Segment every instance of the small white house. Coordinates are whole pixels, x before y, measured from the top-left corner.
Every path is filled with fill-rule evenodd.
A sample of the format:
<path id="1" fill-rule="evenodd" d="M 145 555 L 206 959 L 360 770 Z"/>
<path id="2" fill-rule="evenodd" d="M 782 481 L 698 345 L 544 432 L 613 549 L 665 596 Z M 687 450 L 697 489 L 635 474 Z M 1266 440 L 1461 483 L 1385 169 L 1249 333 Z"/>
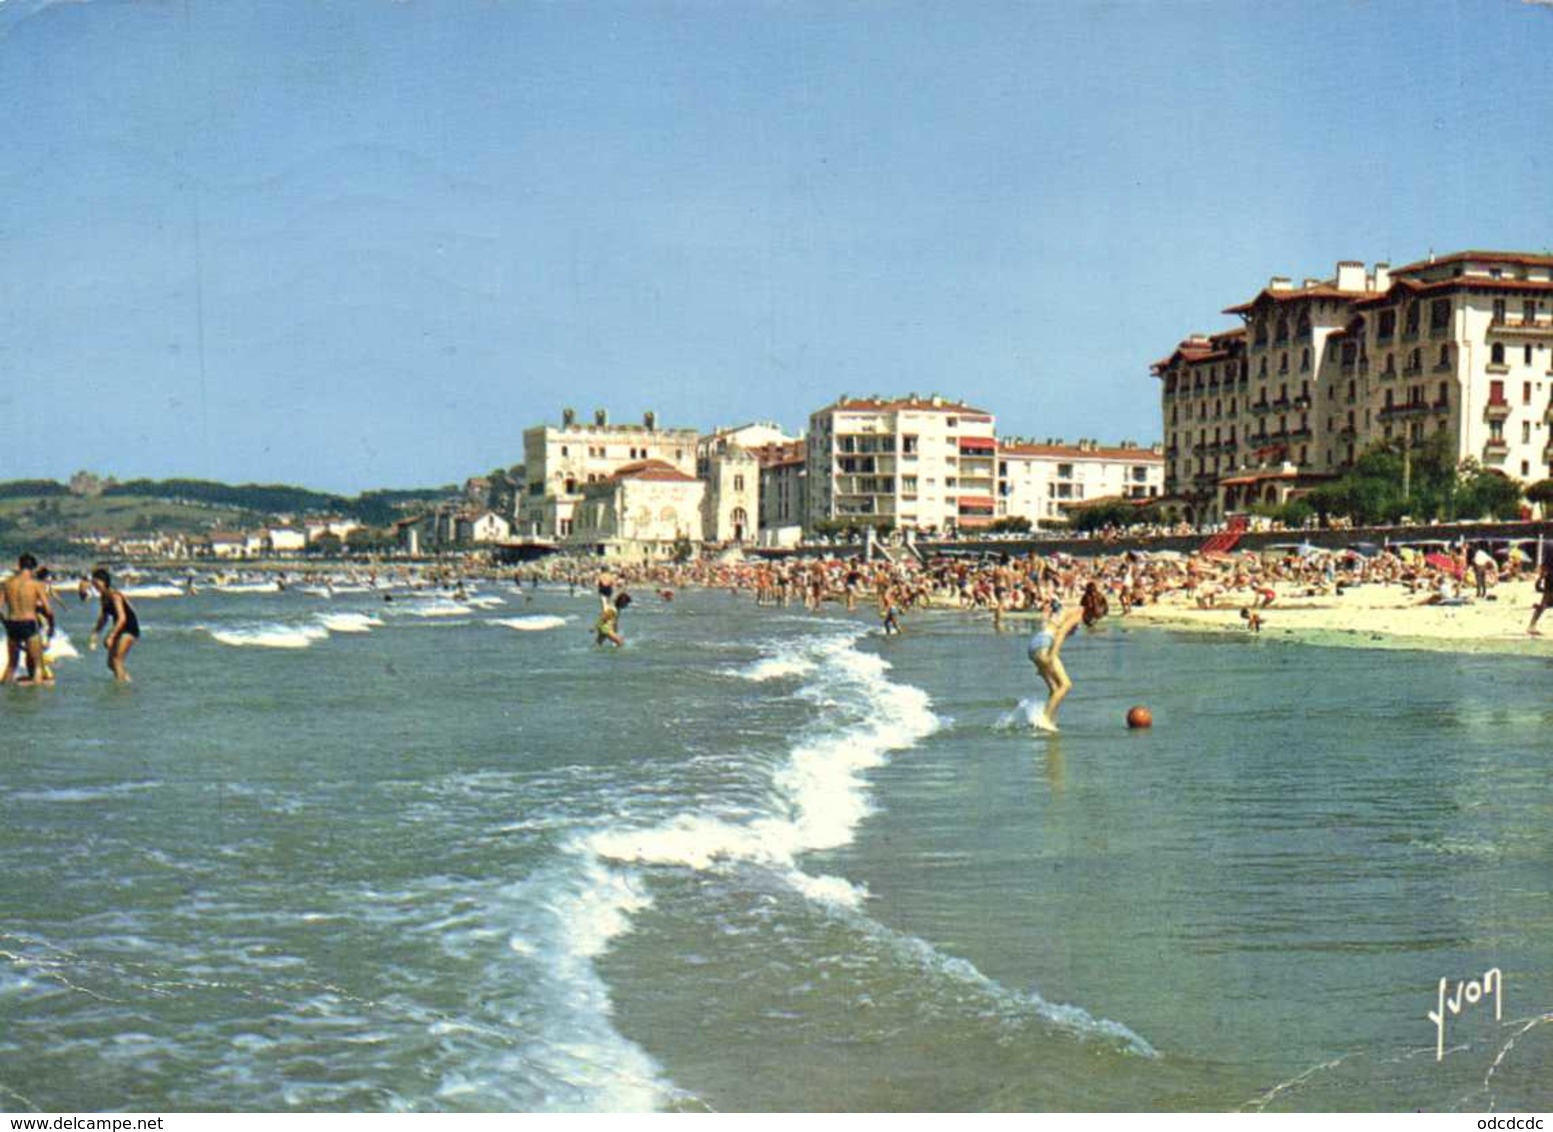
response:
<path id="1" fill-rule="evenodd" d="M 293 528 L 270 528 L 267 533 L 269 549 L 272 553 L 292 553 L 301 551 L 306 545 L 307 541 L 305 531 Z"/>
<path id="2" fill-rule="evenodd" d="M 212 556 L 219 558 L 235 558 L 242 557 L 246 549 L 246 537 L 241 533 L 214 531 L 209 535 L 209 543 Z"/>
<path id="3" fill-rule="evenodd" d="M 484 543 L 504 541 L 510 539 L 512 531 L 510 521 L 495 512 L 487 510 L 475 516 L 462 516 L 458 522 L 458 541 L 463 542 Z"/>

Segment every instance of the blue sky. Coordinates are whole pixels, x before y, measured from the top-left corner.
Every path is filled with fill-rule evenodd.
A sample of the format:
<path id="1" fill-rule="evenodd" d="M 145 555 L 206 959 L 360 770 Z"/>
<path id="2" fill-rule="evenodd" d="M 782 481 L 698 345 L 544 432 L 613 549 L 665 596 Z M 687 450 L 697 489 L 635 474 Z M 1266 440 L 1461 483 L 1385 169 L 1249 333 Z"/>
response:
<path id="1" fill-rule="evenodd" d="M 1003 434 L 1158 440 L 1159 400 L 1147 367 L 1187 333 L 1232 325 L 1220 309 L 1249 297 L 1272 275 L 1329 276 L 1337 259 L 1406 261 L 1464 248 L 1550 249 L 1553 237 L 1553 6 L 1504 0 L 1463 3 L 803 3 L 796 0 L 521 4 L 482 0 L 0 0 L 0 404 L 9 425 L 0 478 L 99 473 L 291 482 L 340 491 L 449 482 L 522 460 L 522 429 L 558 419 L 563 406 L 704 428 L 766 418 L 796 429 L 837 394 L 944 392 L 995 411 Z"/>

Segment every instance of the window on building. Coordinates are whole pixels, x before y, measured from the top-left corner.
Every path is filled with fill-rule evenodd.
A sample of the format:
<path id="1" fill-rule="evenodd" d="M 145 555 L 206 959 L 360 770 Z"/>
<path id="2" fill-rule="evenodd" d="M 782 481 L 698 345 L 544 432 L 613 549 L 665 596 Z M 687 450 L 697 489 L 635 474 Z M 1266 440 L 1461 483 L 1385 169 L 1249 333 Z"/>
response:
<path id="1" fill-rule="evenodd" d="M 1506 300 L 1502 299 L 1494 299 L 1492 305 L 1492 318 L 1494 323 L 1504 323 L 1506 320 Z"/>
<path id="2" fill-rule="evenodd" d="M 1528 405 L 1532 403 L 1532 386 L 1531 382 L 1523 382 L 1523 404 Z"/>
<path id="3" fill-rule="evenodd" d="M 734 478 L 734 490 L 737 492 L 743 492 L 745 488 L 745 481 L 743 475 L 736 475 Z"/>
<path id="4" fill-rule="evenodd" d="M 1505 392 L 1505 383 L 1501 380 L 1495 380 L 1490 383 L 1490 404 L 1500 405 L 1506 403 Z"/>
<path id="5" fill-rule="evenodd" d="M 1059 478 L 1063 478 L 1072 479 L 1074 471 L 1074 465 L 1070 463 L 1057 465 L 1057 474 Z"/>
<path id="6" fill-rule="evenodd" d="M 1505 365 L 1505 351 L 1503 343 L 1492 343 L 1490 354 L 1490 365 L 1501 366 Z"/>
<path id="7" fill-rule="evenodd" d="M 1448 298 L 1432 301 L 1430 311 L 1431 320 L 1430 322 L 1431 330 L 1436 331 L 1448 328 L 1450 320 L 1452 305 Z"/>
<path id="8" fill-rule="evenodd" d="M 1405 331 L 1409 334 L 1417 334 L 1420 323 L 1420 306 L 1417 302 L 1408 304 L 1405 313 Z"/>
<path id="9" fill-rule="evenodd" d="M 1529 343 L 1524 345 L 1523 364 L 1529 366 L 1533 364 L 1533 345 Z"/>
<path id="10" fill-rule="evenodd" d="M 1450 346 L 1447 344 L 1442 344 L 1439 354 L 1438 361 L 1438 366 L 1443 368 L 1450 366 Z"/>
<path id="11" fill-rule="evenodd" d="M 1521 444 L 1529 444 L 1531 440 L 1531 425 L 1529 421 L 1523 421 L 1521 431 Z"/>

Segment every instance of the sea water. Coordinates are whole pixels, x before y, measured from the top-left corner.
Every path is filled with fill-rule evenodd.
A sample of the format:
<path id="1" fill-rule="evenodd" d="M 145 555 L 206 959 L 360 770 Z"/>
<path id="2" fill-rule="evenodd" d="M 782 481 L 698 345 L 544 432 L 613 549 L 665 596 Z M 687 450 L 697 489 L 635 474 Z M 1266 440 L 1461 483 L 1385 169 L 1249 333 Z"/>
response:
<path id="1" fill-rule="evenodd" d="M 113 686 L 98 651 L 60 659 L 55 689 L 0 689 L 0 1108 L 57 1110 L 926 1109 L 1520 1109 L 1553 1103 L 1553 847 L 1546 659 L 1317 648 L 1263 637 L 1195 637 L 1110 622 L 1064 647 L 1075 686 L 1052 737 L 1027 726 L 1040 690 L 1019 636 L 962 613 L 915 613 L 888 639 L 871 614 L 758 608 L 720 592 L 643 597 L 622 616 L 625 650 L 594 647 L 595 596 L 492 586 L 464 597 L 253 591 L 138 600 L 145 637 L 128 658 L 134 685 Z M 1501 1009 L 1458 988 L 1501 971 Z M 62 624 L 83 641 L 96 605 L 70 606 Z M 1134 702 L 1152 708 L 1154 728 L 1128 732 L 1122 719 Z M 1459 1009 L 1433 1021 L 1444 978 Z"/>

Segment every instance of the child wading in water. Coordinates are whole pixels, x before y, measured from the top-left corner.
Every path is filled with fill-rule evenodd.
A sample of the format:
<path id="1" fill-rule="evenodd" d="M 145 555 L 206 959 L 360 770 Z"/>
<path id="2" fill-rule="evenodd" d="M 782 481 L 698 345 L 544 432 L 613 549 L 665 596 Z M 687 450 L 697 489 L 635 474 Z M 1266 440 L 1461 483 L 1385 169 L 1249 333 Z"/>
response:
<path id="1" fill-rule="evenodd" d="M 1060 657 L 1060 650 L 1067 637 L 1080 622 L 1091 628 L 1107 613 L 1107 602 L 1093 582 L 1086 586 L 1078 608 L 1065 610 L 1055 594 L 1048 599 L 1042 623 L 1030 640 L 1027 653 L 1050 693 L 1041 714 L 1033 721 L 1036 729 L 1057 732 L 1056 718 L 1057 710 L 1073 686 Z"/>
<path id="2" fill-rule="evenodd" d="M 622 647 L 625 643 L 619 632 L 618 625 L 619 613 L 630 604 L 631 598 L 627 593 L 622 592 L 613 596 L 613 601 L 605 597 L 602 611 L 594 626 L 596 637 L 596 645 L 601 645 L 607 640 L 613 643 L 615 647 Z"/>

